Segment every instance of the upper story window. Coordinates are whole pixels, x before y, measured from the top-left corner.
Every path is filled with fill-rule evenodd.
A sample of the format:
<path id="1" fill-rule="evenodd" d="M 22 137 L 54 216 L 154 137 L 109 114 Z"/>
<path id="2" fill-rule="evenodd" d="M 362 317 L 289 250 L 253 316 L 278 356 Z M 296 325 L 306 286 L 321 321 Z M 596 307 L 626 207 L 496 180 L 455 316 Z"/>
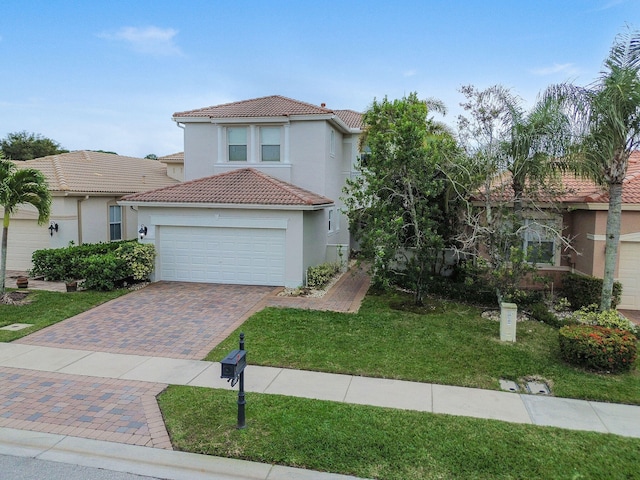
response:
<path id="1" fill-rule="evenodd" d="M 279 162 L 281 149 L 280 146 L 280 127 L 260 127 L 261 158 L 262 162 Z"/>
<path id="2" fill-rule="evenodd" d="M 233 127 L 227 129 L 228 157 L 228 161 L 247 161 L 247 127 Z"/>
<path id="3" fill-rule="evenodd" d="M 122 207 L 115 205 L 111 205 L 109 208 L 109 240 L 111 241 L 122 240 Z"/>

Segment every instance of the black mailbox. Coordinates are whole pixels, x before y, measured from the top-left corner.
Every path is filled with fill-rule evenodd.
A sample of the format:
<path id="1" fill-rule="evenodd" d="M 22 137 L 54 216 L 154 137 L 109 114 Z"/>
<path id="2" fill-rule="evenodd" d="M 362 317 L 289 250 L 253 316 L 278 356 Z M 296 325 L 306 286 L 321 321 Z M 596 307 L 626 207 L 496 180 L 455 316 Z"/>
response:
<path id="1" fill-rule="evenodd" d="M 234 379 L 238 377 L 243 371 L 246 366 L 246 350 L 236 350 L 231 351 L 221 362 L 221 378 Z"/>

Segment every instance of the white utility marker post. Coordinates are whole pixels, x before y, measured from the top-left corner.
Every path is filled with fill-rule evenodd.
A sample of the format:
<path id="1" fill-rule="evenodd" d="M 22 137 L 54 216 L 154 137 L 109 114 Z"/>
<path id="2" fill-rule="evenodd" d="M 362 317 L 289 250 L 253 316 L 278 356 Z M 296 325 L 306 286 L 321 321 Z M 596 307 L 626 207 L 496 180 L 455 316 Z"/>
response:
<path id="1" fill-rule="evenodd" d="M 517 305 L 513 303 L 501 303 L 500 337 L 500 341 L 507 341 L 516 342 L 517 309 Z"/>

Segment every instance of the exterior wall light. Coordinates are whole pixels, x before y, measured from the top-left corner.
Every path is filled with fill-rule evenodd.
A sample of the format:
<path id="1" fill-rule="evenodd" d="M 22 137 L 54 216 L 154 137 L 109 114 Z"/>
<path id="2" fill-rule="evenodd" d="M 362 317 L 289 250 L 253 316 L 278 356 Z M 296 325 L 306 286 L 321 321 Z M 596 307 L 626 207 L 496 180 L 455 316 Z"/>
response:
<path id="1" fill-rule="evenodd" d="M 138 232 L 140 240 L 144 239 L 146 236 L 148 231 L 147 227 L 143 224 L 141 224 L 141 226 Z"/>
<path id="2" fill-rule="evenodd" d="M 53 236 L 54 231 L 58 233 L 59 227 L 57 223 L 52 221 L 49 226 L 48 228 L 50 232 L 50 236 Z"/>

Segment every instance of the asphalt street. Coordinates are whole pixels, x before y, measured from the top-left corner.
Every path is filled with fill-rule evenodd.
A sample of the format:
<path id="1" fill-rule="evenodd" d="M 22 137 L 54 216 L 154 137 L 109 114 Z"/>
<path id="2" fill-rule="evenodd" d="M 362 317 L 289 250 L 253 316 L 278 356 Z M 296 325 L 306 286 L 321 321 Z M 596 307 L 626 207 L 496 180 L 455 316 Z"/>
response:
<path id="1" fill-rule="evenodd" d="M 20 457 L 4 455 L 0 455 L 0 468 L 2 480 L 164 480 L 157 477 L 148 477 L 102 469 L 36 459 L 29 457 Z"/>

